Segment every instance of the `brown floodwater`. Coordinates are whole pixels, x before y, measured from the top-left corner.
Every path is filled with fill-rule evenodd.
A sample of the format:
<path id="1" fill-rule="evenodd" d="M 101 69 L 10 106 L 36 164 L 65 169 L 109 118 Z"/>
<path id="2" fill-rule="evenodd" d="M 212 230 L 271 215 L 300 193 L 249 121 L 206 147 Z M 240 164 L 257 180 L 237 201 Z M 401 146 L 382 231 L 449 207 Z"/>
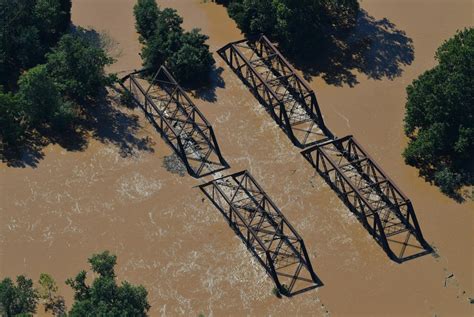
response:
<path id="1" fill-rule="evenodd" d="M 149 290 L 150 315 L 232 315 L 397 316 L 473 316 L 473 305 L 468 302 L 474 295 L 473 259 L 474 253 L 474 202 L 460 204 L 448 198 L 418 176 L 417 170 L 405 165 L 400 154 L 406 143 L 402 128 L 406 86 L 421 73 L 435 65 L 434 50 L 458 29 L 473 25 L 473 2 L 469 0 L 364 0 L 361 5 L 369 17 L 360 32 L 374 35 L 373 40 L 381 45 L 375 47 L 360 70 L 353 72 L 359 81 L 352 86 L 329 84 L 318 76 L 309 82 L 315 90 L 327 124 L 337 136 L 353 134 L 413 202 L 424 236 L 437 250 L 439 256 L 428 255 L 400 264 L 392 262 L 335 194 L 313 170 L 244 85 L 215 53 L 220 79 L 215 82 L 215 88 L 196 94 L 195 103 L 213 126 L 223 155 L 232 167 L 225 174 L 248 168 L 304 239 L 315 271 L 325 286 L 290 298 L 277 299 L 271 292 L 274 284 L 229 227 L 222 216 L 196 187 L 202 181 L 168 172 L 162 165 L 164 157 L 172 153 L 139 111 L 113 105 L 113 120 L 99 121 L 103 129 L 90 137 L 87 148 L 81 151 L 68 151 L 55 144 L 44 148 L 44 156 L 36 165 L 17 168 L 0 165 L 0 277 L 26 274 L 36 280 L 41 272 L 48 272 L 56 278 L 70 308 L 73 292 L 61 282 L 87 267 L 87 258 L 93 253 L 108 249 L 118 255 L 117 275 L 120 279 L 143 285 Z M 75 24 L 106 32 L 115 40 L 117 61 L 110 69 L 121 74 L 140 67 L 139 46 L 132 11 L 134 0 L 73 0 L 73 20 Z M 185 28 L 200 27 L 209 37 L 212 52 L 229 42 L 240 39 L 241 34 L 222 6 L 197 0 L 159 1 L 160 6 L 176 8 L 183 17 Z M 384 58 L 399 57 L 399 68 L 384 70 Z M 414 53 L 406 48 L 407 38 L 413 39 Z"/>

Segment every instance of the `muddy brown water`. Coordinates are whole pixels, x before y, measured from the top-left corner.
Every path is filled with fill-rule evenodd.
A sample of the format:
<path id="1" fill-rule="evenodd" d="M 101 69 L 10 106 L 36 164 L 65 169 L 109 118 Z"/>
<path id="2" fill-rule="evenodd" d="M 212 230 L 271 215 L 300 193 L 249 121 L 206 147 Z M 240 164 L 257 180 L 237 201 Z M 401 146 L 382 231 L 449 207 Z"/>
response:
<path id="1" fill-rule="evenodd" d="M 406 85 L 421 73 L 436 64 L 433 56 L 435 49 L 458 29 L 473 24 L 473 2 L 468 0 L 366 1 L 361 2 L 368 15 L 383 24 L 385 18 L 414 42 L 414 59 L 411 65 L 401 65 L 402 75 L 392 78 L 372 79 L 360 72 L 355 72 L 359 82 L 352 87 L 331 85 L 317 77 L 309 83 L 315 90 L 328 126 L 338 135 L 353 134 L 412 201 L 426 239 L 438 249 L 439 258 L 429 255 L 401 264 L 392 262 L 319 176 L 315 174 L 293 145 L 242 83 L 216 54 L 217 67 L 222 67 L 222 82 L 204 96 L 211 102 L 197 97 L 196 104 L 213 126 L 223 154 L 232 167 L 227 173 L 248 168 L 304 239 L 315 271 L 326 286 L 289 298 L 277 299 L 271 293 L 273 283 L 228 226 L 220 213 L 204 197 L 196 187 L 201 182 L 188 176 L 180 177 L 162 167 L 163 157 L 172 153 L 139 112 L 117 107 L 123 114 L 111 125 L 103 142 L 92 137 L 85 151 L 69 152 L 55 145 L 48 146 L 36 167 L 14 168 L 0 165 L 0 277 L 25 274 L 37 280 L 41 272 L 49 272 L 57 279 L 70 307 L 73 292 L 61 282 L 87 267 L 86 259 L 93 253 L 108 249 L 118 255 L 117 275 L 121 279 L 144 285 L 149 290 L 150 315 L 221 315 L 408 316 L 468 316 L 473 314 L 473 305 L 468 302 L 473 296 L 474 206 L 472 202 L 458 204 L 418 177 L 417 170 L 405 165 L 400 154 L 406 143 L 402 129 Z M 134 28 L 131 0 L 74 0 L 73 5 L 74 24 L 105 31 L 117 41 L 120 54 L 111 71 L 123 73 L 140 67 L 139 46 Z M 242 38 L 240 32 L 221 6 L 196 0 L 158 1 L 162 7 L 175 7 L 183 17 L 185 28 L 199 27 L 210 36 L 209 43 L 212 51 L 231 41 Z M 123 126 L 135 122 L 136 126 L 130 138 L 130 130 Z"/>

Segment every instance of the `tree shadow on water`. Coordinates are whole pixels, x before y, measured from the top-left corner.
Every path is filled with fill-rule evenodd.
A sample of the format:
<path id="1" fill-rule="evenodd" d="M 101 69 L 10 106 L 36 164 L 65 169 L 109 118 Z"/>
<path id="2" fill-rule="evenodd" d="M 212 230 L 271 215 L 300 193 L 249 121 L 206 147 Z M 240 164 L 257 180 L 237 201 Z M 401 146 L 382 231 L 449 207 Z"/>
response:
<path id="1" fill-rule="evenodd" d="M 201 87 L 197 88 L 189 87 L 192 92 L 191 93 L 193 97 L 198 98 L 205 101 L 213 103 L 217 101 L 217 97 L 216 92 L 217 88 L 225 88 L 225 83 L 222 77 L 223 68 L 221 67 L 216 68 L 214 67 L 211 72 L 209 76 L 209 82 L 205 85 Z"/>
<path id="2" fill-rule="evenodd" d="M 143 151 L 153 153 L 153 142 L 148 136 L 140 137 L 138 134 L 142 128 L 138 115 L 129 113 L 117 106 L 117 102 L 112 95 L 106 95 L 104 92 L 104 96 L 92 104 L 83 107 L 82 115 L 76 119 L 73 125 L 60 131 L 45 127 L 38 128 L 28 133 L 21 145 L 16 148 L 6 148 L 0 149 L 0 160 L 11 167 L 37 167 L 40 162 L 44 157 L 44 148 L 51 144 L 57 144 L 67 151 L 76 152 L 86 150 L 91 139 L 95 139 L 105 144 L 111 144 L 118 148 L 119 153 L 123 158 L 134 156 L 139 152 Z"/>
<path id="3" fill-rule="evenodd" d="M 113 144 L 119 149 L 119 153 L 123 157 L 133 156 L 142 151 L 153 153 L 153 141 L 147 136 L 141 137 L 137 136 L 142 127 L 139 121 L 139 115 L 124 112 L 116 105 L 114 105 L 117 101 L 109 97 L 106 100 L 90 110 L 88 114 L 84 126 L 91 132 L 91 137 L 105 144 Z"/>
<path id="4" fill-rule="evenodd" d="M 336 25 L 325 32 L 329 34 L 318 49 L 318 52 L 309 57 L 296 59 L 295 63 L 304 73 L 306 79 L 311 81 L 311 76 L 320 76 L 329 84 L 340 86 L 345 84 L 352 87 L 359 83 L 356 72 L 364 74 L 369 78 L 379 80 L 385 78 L 392 80 L 402 74 L 403 67 L 411 64 L 414 59 L 414 51 L 413 42 L 404 31 L 397 29 L 395 25 L 386 18 L 378 20 L 368 14 L 365 10 L 360 10 L 356 24 L 350 33 L 338 30 Z"/>

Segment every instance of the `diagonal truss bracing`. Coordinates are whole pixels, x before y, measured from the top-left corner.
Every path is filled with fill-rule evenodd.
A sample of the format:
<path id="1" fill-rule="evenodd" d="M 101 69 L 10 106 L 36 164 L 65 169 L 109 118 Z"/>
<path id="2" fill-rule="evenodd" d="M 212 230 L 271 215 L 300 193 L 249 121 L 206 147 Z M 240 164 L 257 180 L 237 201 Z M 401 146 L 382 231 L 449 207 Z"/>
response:
<path id="1" fill-rule="evenodd" d="M 303 151 L 302 154 L 337 193 L 344 202 L 356 215 L 374 238 L 383 248 L 390 258 L 397 262 L 402 262 L 431 252 L 431 247 L 424 239 L 411 202 L 385 174 L 381 169 L 363 149 L 351 135 L 346 137 L 322 143 Z"/>
<path id="2" fill-rule="evenodd" d="M 325 125 L 319 108 L 315 94 L 305 81 L 299 76 L 291 65 L 268 39 L 263 35 L 256 40 L 243 40 L 230 43 L 218 50 L 218 53 L 241 79 L 248 85 L 255 95 L 296 146 L 304 148 L 333 136 Z"/>
<path id="3" fill-rule="evenodd" d="M 199 186 L 204 193 L 227 219 L 230 225 L 244 242 L 270 276 L 281 293 L 290 296 L 323 285 L 314 272 L 305 247 L 303 240 L 247 170 L 227 176 L 214 180 Z"/>
<path id="4" fill-rule="evenodd" d="M 124 77 L 121 81 L 122 86 L 132 95 L 135 102 L 141 107 L 148 119 L 156 128 L 186 166 L 189 174 L 195 177 L 201 177 L 229 167 L 222 156 L 212 127 L 187 95 L 164 66 L 161 66 L 149 83 L 139 75 L 144 71 L 134 72 Z"/>

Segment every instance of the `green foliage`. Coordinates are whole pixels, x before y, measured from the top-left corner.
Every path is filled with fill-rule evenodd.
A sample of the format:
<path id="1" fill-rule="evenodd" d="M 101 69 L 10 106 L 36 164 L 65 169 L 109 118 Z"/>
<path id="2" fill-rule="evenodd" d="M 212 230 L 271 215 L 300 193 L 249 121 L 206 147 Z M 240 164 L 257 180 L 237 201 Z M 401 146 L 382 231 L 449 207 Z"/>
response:
<path id="1" fill-rule="evenodd" d="M 190 32 L 184 32 L 182 27 L 183 19 L 177 14 L 176 10 L 167 8 L 158 12 L 154 26 L 149 26 L 151 22 L 148 15 L 144 16 L 143 12 L 135 7 L 135 13 L 137 24 L 137 30 L 140 34 L 144 44 L 141 55 L 143 60 L 143 66 L 155 72 L 161 65 L 166 65 L 181 84 L 188 85 L 194 85 L 198 83 L 206 82 L 209 78 L 209 74 L 215 62 L 206 43 L 208 37 L 200 33 L 200 29 L 194 29 Z M 143 25 L 147 25 L 146 29 Z"/>
<path id="2" fill-rule="evenodd" d="M 209 75 L 210 68 L 215 62 L 209 50 L 209 46 L 204 43 L 208 40 L 208 36 L 199 33 L 199 29 L 194 29 L 190 32 L 185 32 L 181 38 L 181 48 L 169 58 L 169 66 L 175 76 L 180 79 L 181 82 L 186 83 L 191 83 L 195 78 L 200 79 L 205 78 Z"/>
<path id="3" fill-rule="evenodd" d="M 277 287 L 273 287 L 272 292 L 272 294 L 278 298 L 281 298 L 282 297 L 280 292 Z"/>
<path id="4" fill-rule="evenodd" d="M 105 75 L 105 68 L 114 61 L 107 56 L 104 46 L 97 33 L 79 28 L 73 33 L 62 35 L 69 30 L 71 0 L 20 0 L 16 2 L 0 0 L 0 10 L 2 17 L 0 24 L 0 85 L 4 84 L 7 94 L 0 90 L 0 136 L 1 154 L 17 152 L 27 136 L 35 136 L 37 131 L 63 132 L 72 125 L 79 114 L 79 106 L 84 105 L 100 97 L 106 86 L 114 81 L 114 75 Z"/>
<path id="5" fill-rule="evenodd" d="M 289 0 L 230 0 L 228 6 L 229 15 L 236 21 L 239 28 L 248 36 L 257 35 L 262 33 L 277 41 L 286 53 L 301 57 L 307 57 L 322 49 L 321 44 L 328 29 L 337 26 L 338 29 L 348 29 L 354 25 L 359 9 L 358 0 L 301 0 L 297 1 Z"/>
<path id="6" fill-rule="evenodd" d="M 58 289 L 57 285 L 55 281 L 50 275 L 45 273 L 41 273 L 40 275 L 39 282 L 40 287 L 38 288 L 38 292 L 39 298 L 48 300 L 54 296 L 58 290 Z"/>
<path id="7" fill-rule="evenodd" d="M 32 20 L 35 0 L 22 0 L 18 1 L 0 0 L 0 10 L 2 17 L 0 21 L 0 84 L 6 87 L 7 89 L 14 86 L 21 71 L 36 64 L 41 57 L 42 48 L 40 44 L 38 28 L 34 26 Z"/>
<path id="8" fill-rule="evenodd" d="M 38 283 L 39 283 L 39 287 L 37 290 L 40 299 L 42 299 L 46 312 L 50 311 L 55 316 L 66 316 L 66 311 L 65 302 L 63 297 L 57 295 L 58 287 L 54 279 L 50 275 L 45 273 L 41 273 Z"/>
<path id="9" fill-rule="evenodd" d="M 33 22 L 39 31 L 40 39 L 44 46 L 49 47 L 53 46 L 68 29 L 70 22 L 70 14 L 71 4 L 70 0 L 66 1 L 62 0 L 37 0 L 34 9 L 34 16 L 36 20 Z"/>
<path id="10" fill-rule="evenodd" d="M 0 144 L 7 146 L 16 146 L 23 138 L 25 134 L 26 129 L 25 122 L 25 115 L 24 110 L 21 105 L 19 98 L 15 95 L 11 93 L 4 93 L 0 91 Z"/>
<path id="11" fill-rule="evenodd" d="M 405 133 L 411 140 L 403 153 L 406 163 L 420 168 L 421 174 L 434 181 L 444 193 L 453 196 L 463 184 L 472 182 L 472 155 L 474 151 L 474 77 L 474 29 L 470 28 L 459 32 L 452 38 L 444 42 L 438 49 L 435 56 L 439 64 L 432 69 L 427 71 L 417 78 L 407 88 L 408 96 L 404 121 L 405 125 Z"/>
<path id="12" fill-rule="evenodd" d="M 93 255 L 89 260 L 92 270 L 102 276 L 111 278 L 115 278 L 114 268 L 116 264 L 117 257 L 115 255 L 111 255 L 108 250 L 102 253 Z"/>
<path id="13" fill-rule="evenodd" d="M 62 37 L 55 48 L 47 56 L 47 69 L 51 76 L 55 80 L 60 92 L 78 103 L 85 103 L 96 99 L 108 84 L 112 83 L 112 77 L 105 74 L 105 67 L 111 64 L 113 61 L 102 48 L 95 45 L 85 37 L 78 34 L 67 34 Z"/>
<path id="14" fill-rule="evenodd" d="M 30 123 L 35 127 L 39 127 L 45 124 L 57 128 L 62 129 L 68 126 L 74 118 L 74 109 L 70 102 L 64 101 L 56 84 L 53 80 L 48 71 L 46 65 L 39 65 L 25 72 L 20 78 L 18 83 L 19 87 L 18 96 Z"/>
<path id="15" fill-rule="evenodd" d="M 54 45 L 61 35 L 65 33 L 70 23 L 70 14 L 71 4 L 70 0 L 19 0 L 15 1 L 5 0 L 0 0 L 0 10 L 2 18 L 0 20 L 0 67 L 0 84 L 10 90 L 15 87 L 15 83 L 22 71 L 44 61 L 44 54 Z"/>
<path id="16" fill-rule="evenodd" d="M 452 170 L 448 167 L 443 167 L 442 169 L 436 172 L 434 178 L 434 182 L 441 190 L 443 192 L 452 196 L 458 188 L 462 181 L 462 175 Z"/>
<path id="17" fill-rule="evenodd" d="M 134 14 L 136 18 L 136 24 L 135 24 L 137 31 L 141 36 L 140 40 L 142 42 L 147 40 L 155 33 L 157 25 L 156 22 L 159 16 L 160 11 L 159 10 L 155 0 L 138 0 L 134 7 Z"/>
<path id="18" fill-rule="evenodd" d="M 69 315 L 75 316 L 146 316 L 150 306 L 147 300 L 147 292 L 143 286 L 134 286 L 127 282 L 117 285 L 115 278 L 114 268 L 116 263 L 116 256 L 106 251 L 99 254 L 94 254 L 89 260 L 93 272 L 98 275 L 89 287 L 86 283 L 87 272 L 81 271 L 74 279 L 69 279 L 65 282 L 73 288 L 75 301 Z"/>
<path id="19" fill-rule="evenodd" d="M 32 314 L 36 312 L 36 307 L 38 296 L 34 289 L 32 280 L 21 275 L 16 278 L 16 286 L 9 277 L 4 279 L 0 282 L 0 313 L 4 313 L 7 317 L 20 315 L 27 316 L 32 316 Z"/>

